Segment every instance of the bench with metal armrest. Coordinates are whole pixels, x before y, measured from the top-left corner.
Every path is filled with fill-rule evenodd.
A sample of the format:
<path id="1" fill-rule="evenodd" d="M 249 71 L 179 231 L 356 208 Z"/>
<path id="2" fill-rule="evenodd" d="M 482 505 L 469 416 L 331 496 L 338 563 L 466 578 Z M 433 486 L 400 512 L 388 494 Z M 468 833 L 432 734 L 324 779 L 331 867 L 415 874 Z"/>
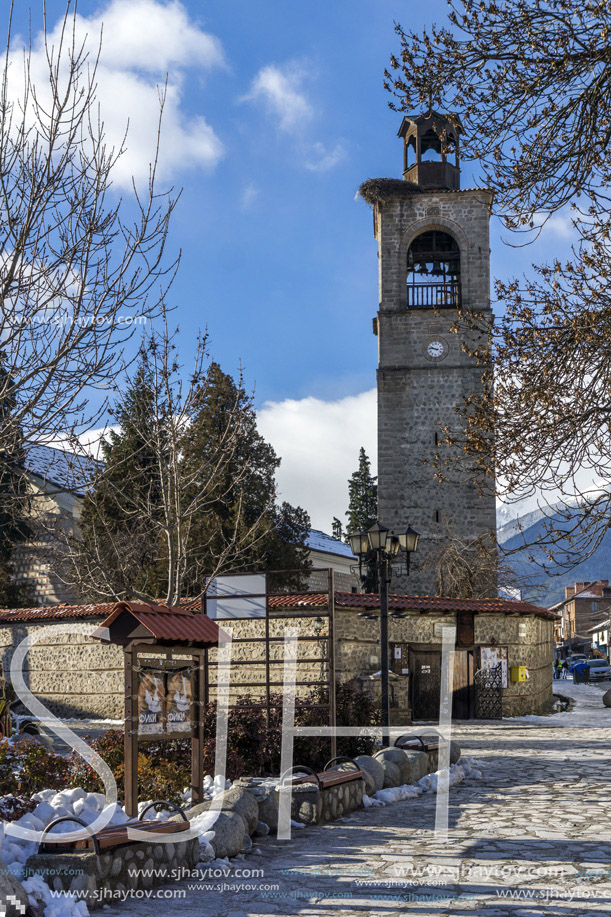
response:
<path id="1" fill-rule="evenodd" d="M 394 745 L 404 751 L 410 750 L 421 751 L 427 753 L 434 751 L 438 751 L 443 741 L 443 737 L 438 734 L 425 734 L 423 735 L 408 734 L 400 736 L 396 739 Z"/>
<path id="2" fill-rule="evenodd" d="M 329 761 L 321 772 L 316 772 L 310 768 L 299 765 L 289 769 L 281 778 L 279 790 L 294 788 L 292 795 L 292 817 L 305 823 L 330 821 L 358 808 L 362 805 L 365 788 L 364 772 L 353 759 L 339 755 Z M 312 791 L 316 799 L 303 800 L 302 794 Z M 345 764 L 350 764 L 349 768 L 339 768 Z"/>
<path id="3" fill-rule="evenodd" d="M 292 784 L 301 784 L 311 782 L 315 782 L 321 790 L 363 778 L 364 774 L 362 770 L 354 760 L 345 756 L 337 756 L 326 763 L 323 770 L 317 773 L 308 767 L 300 765 L 293 767 L 283 776 L 283 780 L 290 776 Z M 353 765 L 353 770 L 340 770 L 336 767 L 331 767 L 336 763 L 349 763 Z M 297 770 L 304 772 L 296 775 Z"/>
<path id="4" fill-rule="evenodd" d="M 146 806 L 137 818 L 118 826 L 109 826 L 81 838 L 63 841 L 61 835 L 55 835 L 51 841 L 50 833 L 51 829 L 61 823 L 70 822 L 78 824 L 88 830 L 88 825 L 77 816 L 69 815 L 59 817 L 51 821 L 42 832 L 38 853 L 64 853 L 74 851 L 93 850 L 99 855 L 120 847 L 142 842 L 143 838 L 130 838 L 128 829 L 133 829 L 150 834 L 153 842 L 155 835 L 172 834 L 184 831 L 190 827 L 190 822 L 182 809 L 173 803 L 165 801 L 155 801 Z M 169 808 L 182 815 L 183 822 L 173 821 L 164 822 L 155 820 L 144 821 L 143 817 L 150 808 Z"/>

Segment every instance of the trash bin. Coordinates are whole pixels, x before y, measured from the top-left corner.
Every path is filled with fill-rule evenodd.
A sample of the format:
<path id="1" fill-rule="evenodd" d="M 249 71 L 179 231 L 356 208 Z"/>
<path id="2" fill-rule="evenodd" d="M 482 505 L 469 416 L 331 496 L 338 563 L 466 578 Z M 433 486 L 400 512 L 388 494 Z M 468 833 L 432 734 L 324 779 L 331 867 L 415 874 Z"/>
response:
<path id="1" fill-rule="evenodd" d="M 590 666 L 585 663 L 579 663 L 573 667 L 573 678 L 574 684 L 585 683 L 589 683 L 590 677 Z"/>

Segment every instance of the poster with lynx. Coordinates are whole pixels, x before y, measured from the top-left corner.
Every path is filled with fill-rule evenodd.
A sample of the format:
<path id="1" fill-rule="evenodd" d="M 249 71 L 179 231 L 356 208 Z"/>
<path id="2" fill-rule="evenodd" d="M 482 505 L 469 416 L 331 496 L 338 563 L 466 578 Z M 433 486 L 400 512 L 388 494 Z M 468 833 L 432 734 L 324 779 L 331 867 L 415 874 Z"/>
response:
<path id="1" fill-rule="evenodd" d="M 163 671 L 155 669 L 141 669 L 139 673 L 138 706 L 138 732 L 143 735 L 162 734 L 164 730 L 164 711 L 166 694 L 165 675 Z"/>
<path id="2" fill-rule="evenodd" d="M 191 727 L 191 682 L 188 670 L 180 670 L 173 673 L 168 673 L 167 678 L 166 703 L 166 731 L 171 732 L 188 732 Z"/>

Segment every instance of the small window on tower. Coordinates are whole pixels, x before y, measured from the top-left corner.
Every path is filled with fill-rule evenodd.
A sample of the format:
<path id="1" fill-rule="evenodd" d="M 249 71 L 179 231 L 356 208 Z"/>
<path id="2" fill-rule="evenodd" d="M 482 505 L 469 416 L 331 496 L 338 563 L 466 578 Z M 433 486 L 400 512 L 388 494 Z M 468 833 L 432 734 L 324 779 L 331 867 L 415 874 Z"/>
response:
<path id="1" fill-rule="evenodd" d="M 435 510 L 434 519 L 435 517 L 435 522 L 438 523 L 440 522 L 440 512 L 439 510 Z"/>

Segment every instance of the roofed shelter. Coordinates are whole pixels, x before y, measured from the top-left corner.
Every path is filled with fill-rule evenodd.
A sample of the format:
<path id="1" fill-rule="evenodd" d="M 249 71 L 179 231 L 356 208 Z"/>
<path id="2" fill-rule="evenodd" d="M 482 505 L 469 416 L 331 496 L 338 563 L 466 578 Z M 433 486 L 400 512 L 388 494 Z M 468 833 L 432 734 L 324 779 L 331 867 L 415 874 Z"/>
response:
<path id="1" fill-rule="evenodd" d="M 203 801 L 203 708 L 209 697 L 209 677 L 208 650 L 222 642 L 222 632 L 214 620 L 183 607 L 125 602 L 118 603 L 100 626 L 95 636 L 103 642 L 122 646 L 124 650 L 124 671 L 125 807 L 128 815 L 138 815 L 138 742 L 191 738 L 191 785 L 193 805 Z"/>

